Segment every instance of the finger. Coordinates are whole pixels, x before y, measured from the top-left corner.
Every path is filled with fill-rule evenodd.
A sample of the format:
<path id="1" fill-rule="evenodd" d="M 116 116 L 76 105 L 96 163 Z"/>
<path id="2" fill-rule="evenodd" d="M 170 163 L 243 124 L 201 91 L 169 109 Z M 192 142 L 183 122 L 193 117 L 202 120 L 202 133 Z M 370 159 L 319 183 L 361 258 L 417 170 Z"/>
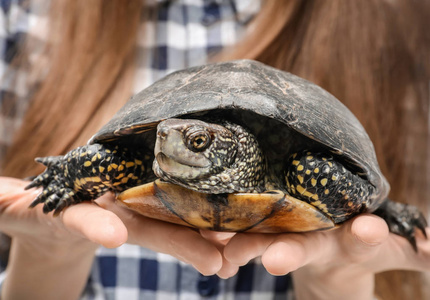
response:
<path id="1" fill-rule="evenodd" d="M 108 248 L 113 248 L 118 247 L 126 242 L 128 235 L 126 227 L 118 216 L 111 212 L 91 203 L 80 203 L 82 204 L 72 206 L 64 210 L 65 211 L 59 215 L 66 228 L 70 231 L 80 235 L 96 243 L 104 246 Z"/>
<path id="2" fill-rule="evenodd" d="M 23 188 L 28 184 L 25 181 L 13 178 L 5 177 L 0 177 L 0 211 L 11 210 L 16 210 L 18 211 L 23 210 L 24 206 L 26 208 L 34 199 L 39 193 L 39 191 L 35 189 L 27 191 Z"/>
<path id="3" fill-rule="evenodd" d="M 200 230 L 200 234 L 207 240 L 211 242 L 216 246 L 220 253 L 223 253 L 225 246 L 236 233 L 232 232 L 220 232 L 208 230 Z M 231 263 L 223 257 L 222 266 L 220 270 L 216 274 L 221 278 L 227 279 L 235 275 L 239 271 L 239 266 Z"/>
<path id="4" fill-rule="evenodd" d="M 342 225 L 339 229 L 325 232 L 315 232 L 309 233 L 280 235 L 277 240 L 272 243 L 262 257 L 262 261 L 268 272 L 274 275 L 284 275 L 308 264 L 320 264 L 329 263 L 342 258 L 346 263 L 356 263 L 368 261 L 380 251 L 380 245 L 384 243 L 388 237 L 388 228 L 384 220 L 374 215 L 366 214 L 358 217 Z"/>
<path id="5" fill-rule="evenodd" d="M 216 246 L 206 240 L 197 232 L 185 227 L 166 223 L 154 220 L 149 220 L 155 224 L 153 232 L 157 232 L 162 238 L 155 242 L 150 241 L 158 251 L 172 255 L 177 258 L 192 265 L 201 273 L 206 276 L 215 274 L 222 268 L 223 260 L 221 253 Z"/>
<path id="6" fill-rule="evenodd" d="M 387 241 L 389 234 L 389 230 L 385 221 L 381 218 L 375 215 L 369 214 L 363 214 L 346 223 L 345 225 L 339 233 L 343 238 L 343 251 L 348 254 L 352 261 L 357 261 L 370 260 L 370 258 L 376 255 L 380 250 L 380 246 Z"/>
<path id="7" fill-rule="evenodd" d="M 24 190 L 25 186 L 29 183 L 23 180 L 9 177 L 0 176 L 0 195 L 3 194 L 16 191 L 17 189 L 22 190 Z"/>
<path id="8" fill-rule="evenodd" d="M 239 270 L 239 266 L 231 263 L 224 258 L 223 257 L 223 261 L 221 269 L 216 273 L 220 278 L 227 279 L 232 277 L 237 274 L 237 273 Z"/>
<path id="9" fill-rule="evenodd" d="M 234 236 L 230 240 L 225 247 L 223 253 L 226 260 L 235 265 L 242 266 L 248 263 L 252 259 L 261 256 L 265 252 L 267 248 L 273 241 L 277 235 L 269 234 L 247 233 L 239 233 Z"/>
<path id="10" fill-rule="evenodd" d="M 262 263 L 268 272 L 273 275 L 284 275 L 296 270 L 321 256 L 322 252 L 326 251 L 325 247 L 330 247 L 327 245 L 320 245 L 320 240 L 316 234 L 284 234 L 279 236 L 272 244 L 270 244 L 262 256 Z"/>
<path id="11" fill-rule="evenodd" d="M 236 233 L 234 232 L 223 232 L 208 230 L 200 230 L 200 234 L 206 239 L 214 243 L 218 243 L 221 245 L 226 245 L 229 241 Z"/>
<path id="12" fill-rule="evenodd" d="M 113 203 L 108 201 L 103 201 L 99 204 L 116 214 L 124 223 L 128 230 L 129 235 L 128 242 L 139 245 L 157 252 L 165 253 L 171 255 L 184 262 L 191 264 L 200 272 L 205 275 L 212 275 L 217 273 L 222 267 L 222 256 L 217 247 L 203 237 L 196 231 L 190 228 L 161 221 L 145 217 Z"/>

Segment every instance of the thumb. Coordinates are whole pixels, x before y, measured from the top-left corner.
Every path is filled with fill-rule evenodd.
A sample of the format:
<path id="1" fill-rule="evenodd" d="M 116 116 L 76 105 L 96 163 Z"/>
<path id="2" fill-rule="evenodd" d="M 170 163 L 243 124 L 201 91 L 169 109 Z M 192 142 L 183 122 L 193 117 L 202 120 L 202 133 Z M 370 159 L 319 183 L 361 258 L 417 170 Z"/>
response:
<path id="1" fill-rule="evenodd" d="M 370 256 L 375 255 L 379 250 L 381 245 L 388 239 L 389 233 L 388 227 L 385 221 L 381 218 L 375 215 L 369 214 L 363 214 L 346 223 L 342 230 L 343 238 L 343 250 L 354 260 L 369 259 Z"/>

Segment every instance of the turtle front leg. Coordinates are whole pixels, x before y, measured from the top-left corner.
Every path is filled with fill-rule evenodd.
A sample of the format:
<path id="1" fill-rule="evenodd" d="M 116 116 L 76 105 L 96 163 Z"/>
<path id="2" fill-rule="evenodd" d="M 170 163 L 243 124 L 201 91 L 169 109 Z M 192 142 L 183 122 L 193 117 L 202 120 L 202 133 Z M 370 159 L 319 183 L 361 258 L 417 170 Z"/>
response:
<path id="1" fill-rule="evenodd" d="M 34 207 L 40 203 L 44 203 L 43 212 L 47 213 L 54 210 L 55 215 L 61 212 L 65 207 L 85 201 L 89 201 L 94 200 L 106 193 L 107 191 L 120 192 L 130 187 L 138 185 L 148 180 L 152 173 L 149 158 L 138 151 L 128 149 L 115 146 L 95 144 L 79 147 L 71 151 L 64 156 L 54 156 L 41 158 L 37 158 L 36 161 L 42 163 L 47 167 L 45 171 L 34 179 L 26 188 L 43 187 L 42 191 L 31 204 L 30 207 Z"/>
<path id="2" fill-rule="evenodd" d="M 415 251 L 418 251 L 416 241 L 415 233 L 415 229 L 418 228 L 423 234 L 427 238 L 426 230 L 425 229 L 427 226 L 427 222 L 425 218 L 418 208 L 414 206 L 406 204 L 396 202 L 386 199 L 386 201 L 373 213 L 383 218 L 387 222 L 390 232 L 391 232 L 406 238 L 411 244 Z"/>

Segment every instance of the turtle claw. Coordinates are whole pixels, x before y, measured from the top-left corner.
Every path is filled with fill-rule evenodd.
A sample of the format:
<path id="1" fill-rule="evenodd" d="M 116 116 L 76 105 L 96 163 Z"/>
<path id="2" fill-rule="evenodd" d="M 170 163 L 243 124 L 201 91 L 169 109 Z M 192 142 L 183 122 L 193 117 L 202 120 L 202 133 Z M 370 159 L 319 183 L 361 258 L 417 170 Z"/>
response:
<path id="1" fill-rule="evenodd" d="M 52 194 L 44 201 L 43 212 L 46 214 L 55 209 L 60 199 L 60 197 L 55 193 L 53 194 Z"/>
<path id="2" fill-rule="evenodd" d="M 43 190 L 39 194 L 33 201 L 29 206 L 30 209 L 34 207 L 43 202 L 43 212 L 48 213 L 54 210 L 54 216 L 57 216 L 66 206 L 70 205 L 73 201 L 72 197 L 76 194 L 72 189 L 68 188 L 62 187 L 61 182 L 58 182 L 57 176 L 57 172 L 53 168 L 49 168 L 44 172 L 35 178 L 25 189 L 29 189 L 35 187 L 43 187 Z"/>
<path id="3" fill-rule="evenodd" d="M 53 216 L 54 214 L 54 217 L 59 215 L 63 209 L 70 205 L 72 201 L 72 199 L 70 195 L 66 193 L 67 194 L 63 194 L 63 196 L 59 199 L 54 211 Z"/>
<path id="4" fill-rule="evenodd" d="M 42 173 L 41 175 L 37 176 L 32 182 L 25 187 L 25 190 L 29 190 L 29 189 L 38 187 L 46 185 L 43 179 Z"/>
<path id="5" fill-rule="evenodd" d="M 57 216 L 64 208 L 72 203 L 75 192 L 70 188 L 64 186 L 64 184 L 60 179 L 62 174 L 61 163 L 64 158 L 63 156 L 52 156 L 48 157 L 36 158 L 35 161 L 43 164 L 47 167 L 43 173 L 35 177 L 32 182 L 25 187 L 26 190 L 33 188 L 43 187 L 43 191 L 33 200 L 29 207 L 32 208 L 43 202 L 43 212 L 48 213 L 54 210 L 54 216 Z"/>
<path id="6" fill-rule="evenodd" d="M 45 198 L 44 192 L 41 192 L 33 201 L 29 206 L 29 208 L 33 208 L 39 204 L 40 203 L 44 202 L 44 198 Z"/>
<path id="7" fill-rule="evenodd" d="M 34 178 L 33 178 L 32 182 L 25 187 L 26 190 L 33 188 L 41 187 L 45 188 L 49 185 L 51 184 L 52 180 L 56 178 L 58 173 L 58 169 L 59 168 L 54 165 L 62 163 L 61 162 L 62 156 L 49 156 L 51 157 L 36 158 L 35 161 L 43 164 L 47 167 L 45 171 L 39 175 Z"/>
<path id="8" fill-rule="evenodd" d="M 30 209 L 36 206 L 41 203 L 43 203 L 43 211 L 45 214 L 54 211 L 54 216 L 58 216 L 61 211 L 72 203 L 73 201 L 72 197 L 73 191 L 69 190 L 61 189 L 57 192 L 50 192 L 46 189 L 40 193 L 36 198 L 29 206 Z"/>
<path id="9" fill-rule="evenodd" d="M 426 226 L 427 228 L 427 222 L 425 218 L 422 214 L 417 207 L 407 204 L 397 203 L 387 199 L 387 201 L 373 213 L 383 218 L 387 223 L 391 232 L 406 238 L 409 242 L 415 251 L 418 252 L 417 244 L 416 239 L 416 229 L 420 230 L 423 234 L 423 235 L 427 240 Z"/>
<path id="10" fill-rule="evenodd" d="M 63 156 L 49 156 L 47 157 L 39 157 L 35 158 L 35 161 L 44 165 L 47 167 L 49 167 L 54 164 L 57 163 L 63 159 Z"/>

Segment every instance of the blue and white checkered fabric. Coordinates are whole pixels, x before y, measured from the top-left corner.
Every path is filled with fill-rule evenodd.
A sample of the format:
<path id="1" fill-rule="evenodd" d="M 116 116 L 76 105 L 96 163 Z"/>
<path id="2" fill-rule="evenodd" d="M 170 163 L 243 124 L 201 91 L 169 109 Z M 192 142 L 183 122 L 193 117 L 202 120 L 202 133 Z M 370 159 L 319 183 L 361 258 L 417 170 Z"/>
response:
<path id="1" fill-rule="evenodd" d="M 292 284 L 289 276 L 274 277 L 268 274 L 260 263 L 255 261 L 241 268 L 237 275 L 227 280 L 220 279 L 216 276 L 203 277 L 189 265 L 182 263 L 167 255 L 156 253 L 134 245 L 124 245 L 116 249 L 99 249 L 82 299 L 241 299 L 292 299 Z M 234 45 L 243 34 L 247 23 L 258 12 L 260 5 L 259 0 L 181 0 L 176 1 L 158 0 L 151 3 L 150 9 L 156 5 L 157 21 L 142 23 L 142 38 L 138 38 L 138 47 L 137 68 L 133 92 L 137 92 L 156 80 L 173 71 L 207 62 L 209 57 L 225 47 Z M 27 92 L 23 86 L 18 90 L 11 90 L 9 78 L 14 71 L 10 63 L 24 36 L 43 41 L 43 32 L 31 32 L 34 24 L 46 23 L 46 14 L 32 8 L 30 1 L 18 0 L 0 0 L 0 78 L 2 78 L 0 89 L 0 144 L 4 150 L 10 142 L 15 129 L 19 126 L 26 107 Z M 7 93 L 18 95 L 19 102 L 12 108 L 7 101 Z M 25 80 L 26 74 L 19 74 L 18 80 Z M 0 149 L 0 158 L 3 153 Z"/>

